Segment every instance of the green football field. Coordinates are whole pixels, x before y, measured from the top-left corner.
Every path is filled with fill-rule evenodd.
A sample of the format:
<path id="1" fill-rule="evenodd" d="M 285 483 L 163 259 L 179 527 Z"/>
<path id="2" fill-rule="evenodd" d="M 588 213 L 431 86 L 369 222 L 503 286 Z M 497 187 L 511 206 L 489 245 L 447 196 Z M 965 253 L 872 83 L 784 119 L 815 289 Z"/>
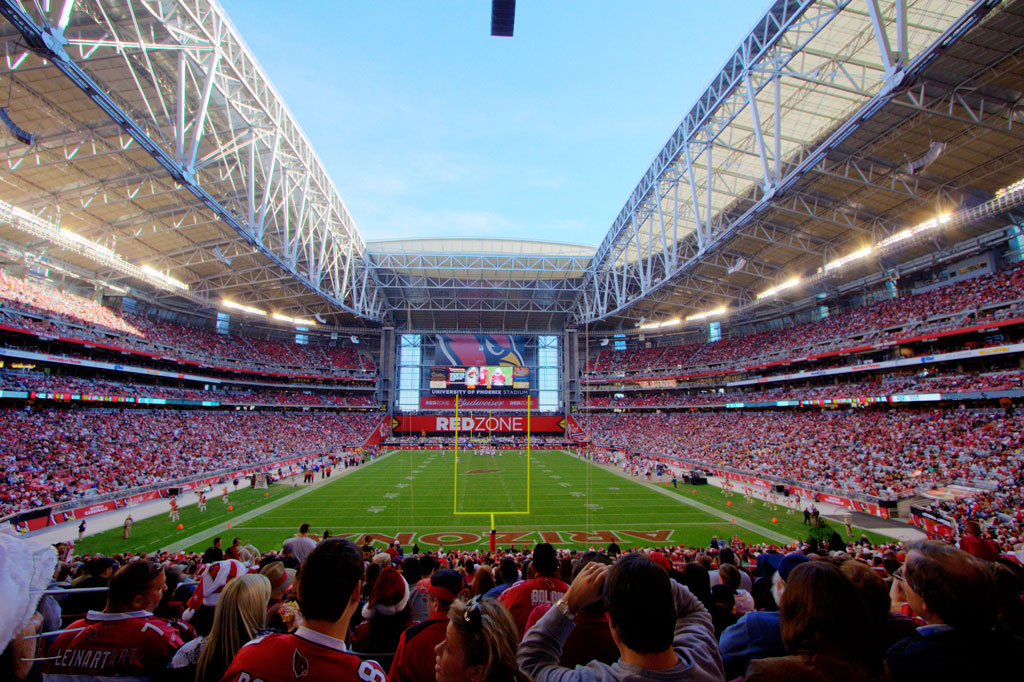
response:
<path id="1" fill-rule="evenodd" d="M 360 542 L 369 533 L 378 545 L 397 538 L 404 546 L 485 548 L 493 521 L 500 547 L 531 545 L 546 541 L 567 549 L 606 545 L 614 539 L 623 547 L 675 545 L 706 546 L 712 537 L 740 537 L 749 542 L 787 543 L 807 535 L 800 515 L 756 501 L 752 504 L 712 486 L 693 487 L 626 477 L 562 451 L 500 451 L 500 456 L 480 455 L 461 449 L 457 464 L 454 450 L 402 450 L 350 471 L 335 469 L 335 478 L 321 485 L 295 487 L 289 482 L 272 485 L 268 491 L 243 489 L 231 493 L 231 512 L 214 496 L 203 514 L 193 504 L 181 510 L 182 531 L 163 514 L 136 522 L 131 540 L 122 540 L 120 528 L 91 536 L 76 546 L 76 552 L 152 551 L 162 549 L 203 551 L 215 536 L 222 536 L 225 547 L 236 536 L 262 550 L 275 550 L 306 521 L 314 533 L 347 536 Z"/>

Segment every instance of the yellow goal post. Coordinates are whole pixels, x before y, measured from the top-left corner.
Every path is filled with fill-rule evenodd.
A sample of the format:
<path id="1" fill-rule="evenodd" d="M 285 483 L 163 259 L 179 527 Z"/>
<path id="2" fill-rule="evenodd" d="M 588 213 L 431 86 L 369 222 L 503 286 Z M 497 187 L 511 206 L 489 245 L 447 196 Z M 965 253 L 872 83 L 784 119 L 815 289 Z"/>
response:
<path id="1" fill-rule="evenodd" d="M 455 396 L 455 405 L 454 468 L 453 495 L 453 514 L 457 516 L 490 516 L 491 530 L 495 530 L 495 516 L 529 515 L 531 496 L 530 492 L 531 480 L 531 426 L 532 396 L 527 395 L 526 432 L 526 498 L 527 502 L 525 511 L 477 511 L 467 512 L 458 510 L 458 495 L 459 457 L 460 453 L 459 446 L 459 436 L 461 425 L 461 421 L 459 417 L 459 395 Z"/>

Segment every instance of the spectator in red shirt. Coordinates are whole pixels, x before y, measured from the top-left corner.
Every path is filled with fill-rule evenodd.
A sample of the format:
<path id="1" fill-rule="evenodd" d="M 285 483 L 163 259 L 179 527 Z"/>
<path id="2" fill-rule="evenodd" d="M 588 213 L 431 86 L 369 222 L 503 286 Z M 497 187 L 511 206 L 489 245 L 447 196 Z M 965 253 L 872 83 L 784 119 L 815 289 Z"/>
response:
<path id="1" fill-rule="evenodd" d="M 152 611 L 159 603 L 166 587 L 163 567 L 153 562 L 141 560 L 130 563 L 118 570 L 110 580 L 106 608 L 102 611 L 89 611 L 85 618 L 71 624 L 68 632 L 61 634 L 50 648 L 43 671 L 45 682 L 61 682 L 66 680 L 130 678 L 133 682 L 150 679 L 162 673 L 177 649 L 195 636 L 189 625 L 153 616 Z"/>
<path id="2" fill-rule="evenodd" d="M 997 546 L 993 541 L 982 537 L 980 526 L 976 521 L 971 520 L 965 523 L 965 533 L 960 542 L 960 548 L 964 551 L 973 556 L 980 559 L 993 562 L 999 559 L 1000 554 Z"/>
<path id="3" fill-rule="evenodd" d="M 237 537 L 233 539 L 232 544 L 225 552 L 225 558 L 229 559 L 240 560 L 240 551 L 241 549 L 240 538 Z"/>
<path id="4" fill-rule="evenodd" d="M 518 583 L 501 594 L 500 600 L 511 612 L 516 624 L 520 639 L 525 635 L 530 614 L 535 607 L 544 603 L 552 604 L 562 598 L 569 586 L 557 577 L 559 568 L 556 552 L 550 543 L 542 543 L 537 545 L 534 551 L 531 566 L 533 577 Z"/>
<path id="5" fill-rule="evenodd" d="M 565 642 L 559 662 L 562 667 L 573 668 L 579 665 L 587 665 L 592 659 L 612 665 L 619 657 L 619 652 L 610 631 L 606 605 L 604 600 L 598 600 L 581 608 L 574 621 L 575 626 Z M 607 555 L 594 551 L 588 551 L 581 555 L 573 567 L 572 577 L 574 581 L 583 568 L 590 563 L 612 565 L 612 561 Z M 534 608 L 527 623 L 527 632 L 553 606 L 549 603 L 543 603 Z"/>
<path id="6" fill-rule="evenodd" d="M 345 641 L 351 619 L 359 605 L 363 571 L 362 553 L 350 540 L 334 536 L 316 546 L 302 564 L 298 575 L 297 592 L 303 623 L 293 634 L 275 634 L 250 642 L 237 653 L 221 682 L 240 682 L 259 678 L 265 680 L 302 679 L 306 682 L 387 682 L 387 675 L 375 661 L 362 661 L 348 650 Z"/>
<path id="7" fill-rule="evenodd" d="M 436 646 L 445 639 L 449 608 L 462 590 L 463 580 L 460 572 L 450 569 L 443 569 L 434 572 L 429 578 L 428 597 L 429 616 L 426 620 L 410 627 L 402 633 L 389 674 L 391 682 L 435 682 L 434 660 L 434 654 Z"/>

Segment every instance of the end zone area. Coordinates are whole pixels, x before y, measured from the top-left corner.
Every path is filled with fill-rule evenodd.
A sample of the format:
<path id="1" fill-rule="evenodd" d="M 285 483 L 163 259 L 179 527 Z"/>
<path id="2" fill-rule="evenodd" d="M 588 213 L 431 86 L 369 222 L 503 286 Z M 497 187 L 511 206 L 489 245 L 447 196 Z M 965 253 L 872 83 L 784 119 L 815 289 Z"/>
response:
<path id="1" fill-rule="evenodd" d="M 235 536 L 263 551 L 279 549 L 283 540 L 295 534 L 303 521 L 311 524 L 311 533 L 350 537 L 359 541 L 368 534 L 379 544 L 398 539 L 407 548 L 417 543 L 421 549 L 438 547 L 485 548 L 490 527 L 489 513 L 500 509 L 521 510 L 526 487 L 525 451 L 503 450 L 501 457 L 460 451 L 460 479 L 473 478 L 458 505 L 461 514 L 453 514 L 455 450 L 399 450 L 323 484 L 294 488 L 290 482 L 272 484 L 269 490 L 241 490 L 232 494 L 232 512 L 211 500 L 204 514 L 192 506 L 181 508 L 182 531 L 163 514 L 136 522 L 132 539 L 122 540 L 120 528 L 91 536 L 76 545 L 76 552 L 154 551 L 161 549 L 202 551 L 219 535 L 227 546 Z M 748 542 L 789 543 L 808 534 L 801 517 L 758 501 L 749 503 L 716 487 L 647 482 L 588 462 L 562 450 L 531 450 L 529 515 L 495 516 L 499 548 L 549 542 L 557 547 L 581 549 L 617 541 L 622 547 L 676 545 L 707 546 L 713 536 L 729 538 L 735 535 Z M 867 531 L 872 541 L 883 541 L 885 536 Z M 841 524 L 832 524 L 842 533 Z"/>

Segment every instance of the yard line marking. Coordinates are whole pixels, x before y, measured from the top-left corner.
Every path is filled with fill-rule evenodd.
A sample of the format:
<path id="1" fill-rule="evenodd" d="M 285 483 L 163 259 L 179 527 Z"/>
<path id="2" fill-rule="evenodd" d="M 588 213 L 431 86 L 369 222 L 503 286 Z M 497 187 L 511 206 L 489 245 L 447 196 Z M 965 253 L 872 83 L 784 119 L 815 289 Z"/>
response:
<path id="1" fill-rule="evenodd" d="M 284 496 L 248 512 L 240 514 L 227 521 L 216 524 L 204 530 L 181 539 L 167 546 L 167 552 L 178 552 L 205 539 L 225 532 L 230 524 L 238 525 L 295 500 L 321 487 L 314 485 L 298 490 L 294 493 Z M 343 469 L 336 480 L 340 480 L 354 471 L 362 470 L 366 465 Z M 386 459 L 398 451 L 393 450 L 374 459 L 370 464 L 374 464 Z"/>

